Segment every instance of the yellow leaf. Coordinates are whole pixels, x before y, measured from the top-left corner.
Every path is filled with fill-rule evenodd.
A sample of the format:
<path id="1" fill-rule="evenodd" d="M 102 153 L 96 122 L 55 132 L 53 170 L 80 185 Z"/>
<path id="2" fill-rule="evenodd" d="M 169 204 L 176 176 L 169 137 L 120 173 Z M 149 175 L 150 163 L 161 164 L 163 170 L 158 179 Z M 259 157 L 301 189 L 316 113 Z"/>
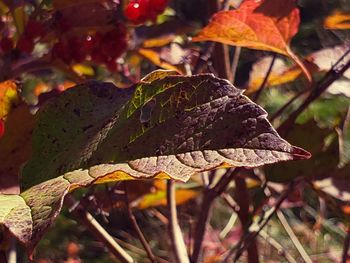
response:
<path id="1" fill-rule="evenodd" d="M 350 29 L 350 12 L 341 11 L 339 10 L 335 10 L 331 15 L 326 18 L 324 22 L 324 26 L 326 29 L 330 29 L 341 30 Z"/>
<path id="2" fill-rule="evenodd" d="M 9 113 L 14 105 L 18 103 L 19 99 L 18 100 L 17 86 L 15 82 L 11 80 L 10 80 L 0 83 L 0 119 L 4 119 Z"/>
<path id="3" fill-rule="evenodd" d="M 181 74 L 183 74 L 183 72 L 177 67 L 173 65 L 162 60 L 157 52 L 150 49 L 144 49 L 142 48 L 138 50 L 138 52 L 139 54 L 161 68 L 175 71 Z"/>

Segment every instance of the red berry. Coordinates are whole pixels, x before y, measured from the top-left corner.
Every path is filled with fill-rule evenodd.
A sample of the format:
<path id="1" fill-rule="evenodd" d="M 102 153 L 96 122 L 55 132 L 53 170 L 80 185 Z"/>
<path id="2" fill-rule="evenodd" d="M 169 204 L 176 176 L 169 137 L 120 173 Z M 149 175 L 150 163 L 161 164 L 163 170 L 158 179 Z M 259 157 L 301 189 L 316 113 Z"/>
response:
<path id="1" fill-rule="evenodd" d="M 5 37 L 1 39 L 0 45 L 3 52 L 6 53 L 12 50 L 13 48 L 13 40 L 11 38 Z"/>
<path id="2" fill-rule="evenodd" d="M 3 136 L 5 132 L 5 124 L 4 120 L 0 119 L 0 138 L 3 137 Z"/>
<path id="3" fill-rule="evenodd" d="M 26 36 L 22 36 L 18 41 L 17 44 L 17 48 L 21 51 L 28 54 L 32 53 L 32 52 L 34 49 L 34 43 L 33 39 Z"/>
<path id="4" fill-rule="evenodd" d="M 34 39 L 34 38 L 39 37 L 43 35 L 44 35 L 44 31 L 45 31 L 43 26 L 40 22 L 33 20 L 29 20 L 26 26 L 25 31 L 26 36 L 27 36 Z"/>
<path id="5" fill-rule="evenodd" d="M 135 22 L 139 21 L 142 16 L 141 10 L 140 8 L 140 4 L 137 2 L 129 2 L 124 12 L 125 15 L 130 21 Z"/>

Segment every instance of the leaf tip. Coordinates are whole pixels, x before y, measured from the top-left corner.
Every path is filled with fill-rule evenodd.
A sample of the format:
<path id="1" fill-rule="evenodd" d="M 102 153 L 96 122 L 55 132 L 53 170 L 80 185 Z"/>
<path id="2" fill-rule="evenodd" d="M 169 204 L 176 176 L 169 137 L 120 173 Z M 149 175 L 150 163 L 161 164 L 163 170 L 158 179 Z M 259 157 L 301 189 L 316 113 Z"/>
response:
<path id="1" fill-rule="evenodd" d="M 311 158 L 312 156 L 313 155 L 309 152 L 301 148 L 294 146 L 293 145 L 293 149 L 292 153 L 295 158 L 293 159 L 298 160 L 306 160 Z"/>

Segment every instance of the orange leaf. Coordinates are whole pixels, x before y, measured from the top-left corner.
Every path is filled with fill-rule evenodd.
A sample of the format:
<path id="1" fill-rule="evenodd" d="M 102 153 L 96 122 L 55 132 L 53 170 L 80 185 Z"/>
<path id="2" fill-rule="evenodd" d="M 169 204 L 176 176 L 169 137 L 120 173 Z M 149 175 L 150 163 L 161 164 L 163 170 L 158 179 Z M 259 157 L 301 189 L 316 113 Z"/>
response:
<path id="1" fill-rule="evenodd" d="M 18 99 L 17 86 L 14 81 L 10 80 L 0 83 L 0 119 L 2 119 L 6 117 L 9 113 L 13 106 L 18 103 Z"/>
<path id="2" fill-rule="evenodd" d="M 192 41 L 213 41 L 225 44 L 250 48 L 255 49 L 275 52 L 290 57 L 300 66 L 311 83 L 311 75 L 301 61 L 291 50 L 289 46 L 291 39 L 298 31 L 300 20 L 299 15 L 299 11 L 295 4 L 295 0 L 288 0 L 284 1 L 276 0 L 244 0 L 238 9 L 234 10 L 217 12 L 212 18 L 210 22 Z"/>
<path id="3" fill-rule="evenodd" d="M 181 74 L 183 74 L 182 70 L 180 68 L 173 65 L 161 59 L 160 55 L 155 51 L 154 50 L 141 48 L 138 51 L 139 54 L 150 61 L 154 64 L 161 68 L 175 71 Z"/>
<path id="4" fill-rule="evenodd" d="M 324 28 L 329 29 L 342 30 L 346 29 L 350 29 L 350 12 L 340 11 L 341 10 L 336 10 L 329 16 L 325 19 L 324 24 Z"/>

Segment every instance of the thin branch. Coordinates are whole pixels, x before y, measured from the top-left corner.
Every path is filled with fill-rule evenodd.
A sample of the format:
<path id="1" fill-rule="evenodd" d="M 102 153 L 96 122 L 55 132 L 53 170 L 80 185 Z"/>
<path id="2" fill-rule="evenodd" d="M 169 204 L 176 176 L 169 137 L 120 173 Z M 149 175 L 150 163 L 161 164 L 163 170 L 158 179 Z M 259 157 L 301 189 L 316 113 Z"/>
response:
<path id="1" fill-rule="evenodd" d="M 273 247 L 277 250 L 278 254 L 286 259 L 288 262 L 293 263 L 297 263 L 297 262 L 287 250 L 273 238 L 267 234 L 263 229 L 261 232 L 260 230 L 259 236 L 260 236 L 265 240 Z"/>
<path id="2" fill-rule="evenodd" d="M 344 243 L 342 257 L 342 261 L 340 262 L 345 263 L 346 263 L 350 257 L 349 258 L 349 254 L 348 251 L 349 253 L 350 241 L 350 227 L 348 227 L 347 232 L 347 233 Z"/>
<path id="3" fill-rule="evenodd" d="M 267 71 L 265 77 L 258 90 L 255 94 L 252 100 L 256 102 L 259 98 L 264 88 L 265 88 L 272 71 L 277 55 L 275 53 L 272 58 L 271 62 Z"/>
<path id="4" fill-rule="evenodd" d="M 240 54 L 241 54 L 241 50 L 242 48 L 238 46 L 236 46 L 235 49 L 232 62 L 231 68 L 232 80 L 232 84 L 236 83 L 235 82 L 237 70 L 239 62 Z"/>
<path id="5" fill-rule="evenodd" d="M 198 74 L 203 72 L 205 66 L 207 66 L 208 61 L 212 52 L 214 47 L 214 43 L 210 43 L 212 42 L 208 43 L 207 44 L 200 53 L 198 60 L 194 69 L 193 70 L 193 74 Z"/>
<path id="6" fill-rule="evenodd" d="M 226 79 L 232 82 L 232 74 L 230 65 L 229 52 L 229 47 L 226 45 L 219 43 L 215 43 L 214 45 L 214 49 L 212 55 L 212 59 L 214 68 L 217 73 L 218 77 Z M 210 15 L 212 15 L 221 10 L 222 6 L 221 5 L 221 1 L 219 0 L 210 0 L 208 1 L 209 7 L 209 11 Z"/>
<path id="7" fill-rule="evenodd" d="M 277 211 L 293 189 L 294 187 L 294 182 L 292 181 L 289 185 L 289 187 L 280 197 L 276 203 L 270 210 L 266 211 L 263 217 L 256 222 L 251 225 L 248 230 L 249 230 L 248 234 L 243 238 L 241 240 L 236 246 L 231 249 L 225 258 L 223 262 L 228 262 L 234 253 L 236 253 L 234 258 L 234 262 L 235 262 L 239 259 L 242 254 L 250 244 L 252 240 L 254 240 L 256 237 L 272 218 Z"/>
<path id="8" fill-rule="evenodd" d="M 287 220 L 281 211 L 277 211 L 277 216 L 283 226 L 290 238 L 296 248 L 303 259 L 306 263 L 312 263 L 312 261 L 308 255 L 297 237 L 289 224 Z"/>
<path id="9" fill-rule="evenodd" d="M 235 179 L 235 199 L 237 203 L 239 206 L 238 216 L 240 220 L 242 228 L 242 229 L 246 230 L 251 224 L 251 216 L 249 212 L 250 206 L 250 198 L 245 179 L 238 176 Z M 252 238 L 250 244 L 246 247 L 248 259 L 248 263 L 258 263 L 259 261 L 258 247 L 257 245 L 256 238 Z"/>
<path id="10" fill-rule="evenodd" d="M 203 240 L 205 234 L 208 221 L 210 217 L 210 213 L 214 200 L 223 193 L 226 189 L 228 185 L 237 174 L 239 169 L 230 168 L 221 178 L 215 186 L 211 188 L 206 188 L 203 192 L 203 197 L 200 212 L 198 216 L 198 220 L 196 226 L 194 236 L 194 245 L 193 252 L 191 258 L 191 262 L 194 263 L 198 262 L 200 259 L 200 255 L 202 250 L 202 246 Z"/>
<path id="11" fill-rule="evenodd" d="M 272 115 L 269 119 L 270 122 L 274 121 L 277 117 L 281 116 L 282 113 L 297 99 L 301 96 L 309 91 L 309 89 L 304 89 L 298 93 L 288 101 L 276 112 Z"/>
<path id="12" fill-rule="evenodd" d="M 205 189 L 203 192 L 203 197 L 199 215 L 198 216 L 198 220 L 195 228 L 194 239 L 193 252 L 191 258 L 191 263 L 196 263 L 199 261 L 201 252 L 202 250 L 202 245 L 207 226 L 210 216 L 209 216 L 211 211 L 212 205 L 215 198 L 215 193 L 209 189 Z"/>
<path id="13" fill-rule="evenodd" d="M 6 255 L 6 251 L 4 250 L 0 250 L 0 262 L 3 263 L 8 263 Z"/>
<path id="14" fill-rule="evenodd" d="M 152 263 L 156 263 L 157 261 L 152 251 L 150 246 L 142 232 L 141 228 L 140 228 L 134 215 L 131 209 L 129 200 L 128 195 L 128 191 L 126 182 L 124 182 L 125 198 L 125 203 L 129 218 L 136 232 L 138 237 L 146 252 L 148 256 Z"/>
<path id="15" fill-rule="evenodd" d="M 309 105 L 323 94 L 332 83 L 340 78 L 350 67 L 350 59 L 346 64 L 341 67 L 339 65 L 346 56 L 350 53 L 350 48 L 335 64 L 332 68 L 316 86 L 309 95 L 299 107 L 299 108 L 294 111 L 282 125 L 278 128 L 278 132 L 283 136 L 286 136 L 292 126 L 297 118 Z"/>
<path id="16" fill-rule="evenodd" d="M 103 243 L 114 256 L 123 263 L 134 263 L 134 261 L 130 255 L 123 249 L 105 229 L 99 224 L 95 218 L 80 205 L 76 206 L 74 205 L 77 203 L 72 196 L 66 196 L 65 201 L 69 207 L 76 207 L 71 212 L 75 217 L 76 220 L 85 225 L 88 230 L 99 240 Z"/>
<path id="17" fill-rule="evenodd" d="M 177 263 L 189 263 L 189 258 L 187 252 L 185 243 L 183 238 L 181 229 L 178 222 L 177 213 L 176 202 L 175 189 L 175 185 L 173 180 L 168 180 L 167 185 L 167 204 L 169 212 L 169 232 L 174 253 L 175 257 Z"/>

